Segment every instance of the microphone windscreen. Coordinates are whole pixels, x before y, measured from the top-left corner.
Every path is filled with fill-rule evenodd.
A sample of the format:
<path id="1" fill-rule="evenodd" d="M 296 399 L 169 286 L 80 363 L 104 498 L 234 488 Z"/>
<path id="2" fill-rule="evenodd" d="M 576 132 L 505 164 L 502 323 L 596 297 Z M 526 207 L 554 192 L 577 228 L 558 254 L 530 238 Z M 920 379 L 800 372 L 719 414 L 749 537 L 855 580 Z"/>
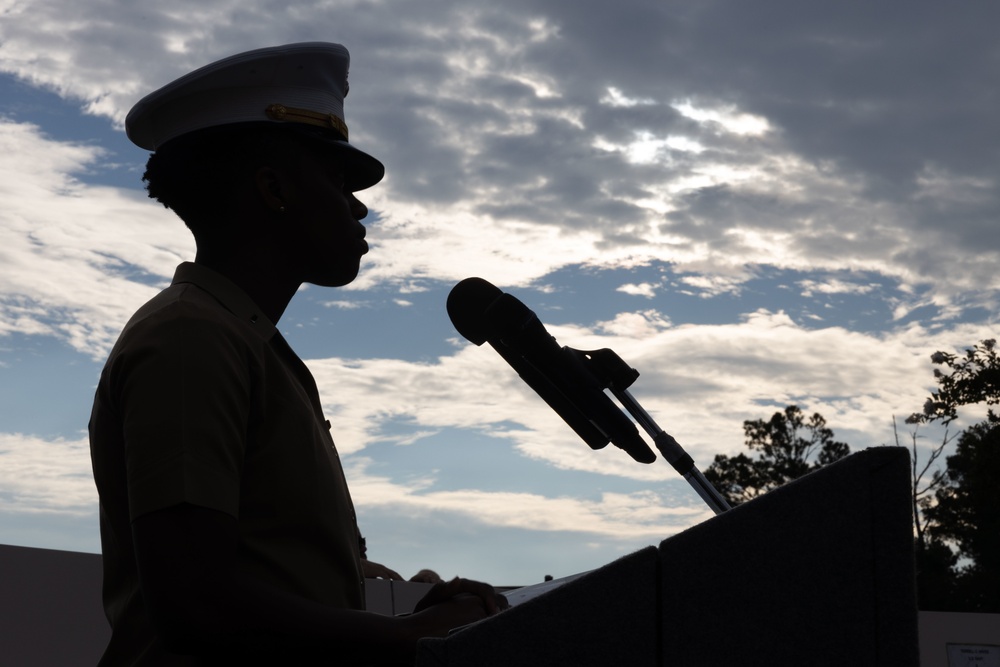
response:
<path id="1" fill-rule="evenodd" d="M 537 321 L 536 315 L 522 302 L 512 295 L 506 293 L 502 293 L 487 309 L 482 318 L 483 326 L 487 333 L 497 336 L 505 342 L 517 347 L 525 333 L 524 328 L 529 322 Z M 537 323 L 541 328 L 541 322 Z"/>
<path id="2" fill-rule="evenodd" d="M 482 278 L 472 277 L 460 281 L 451 291 L 446 302 L 447 312 L 457 331 L 468 340 L 478 346 L 486 342 L 490 329 L 484 316 L 489 307 L 504 294 L 500 289 Z"/>

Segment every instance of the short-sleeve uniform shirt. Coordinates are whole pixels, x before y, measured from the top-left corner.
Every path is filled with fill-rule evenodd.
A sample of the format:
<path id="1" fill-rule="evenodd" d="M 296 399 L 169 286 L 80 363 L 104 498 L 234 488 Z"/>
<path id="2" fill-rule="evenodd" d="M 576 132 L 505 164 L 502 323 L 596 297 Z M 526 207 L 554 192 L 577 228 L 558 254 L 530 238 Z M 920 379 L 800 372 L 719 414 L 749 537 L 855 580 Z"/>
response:
<path id="1" fill-rule="evenodd" d="M 111 353 L 100 378 L 90 423 L 92 465 L 99 494 L 104 576 L 104 604 L 113 632 L 104 660 L 108 664 L 165 664 L 142 603 L 132 544 L 131 521 L 147 513 L 185 502 L 236 516 L 240 533 L 239 567 L 261 581 L 306 598 L 343 608 L 364 609 L 364 596 L 356 518 L 344 476 L 312 375 L 250 298 L 226 278 L 200 265 L 186 262 L 178 267 L 172 284 L 144 306 L 130 319 Z"/>

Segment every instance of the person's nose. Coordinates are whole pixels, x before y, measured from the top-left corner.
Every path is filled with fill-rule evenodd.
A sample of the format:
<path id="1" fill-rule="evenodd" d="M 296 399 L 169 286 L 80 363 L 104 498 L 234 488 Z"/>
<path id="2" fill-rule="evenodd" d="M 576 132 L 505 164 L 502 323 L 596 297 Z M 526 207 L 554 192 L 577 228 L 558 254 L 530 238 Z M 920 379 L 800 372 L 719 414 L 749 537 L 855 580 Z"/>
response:
<path id="1" fill-rule="evenodd" d="M 362 202 L 352 193 L 350 195 L 350 209 L 352 214 L 356 220 L 362 220 L 367 216 L 369 211 L 366 205 Z"/>

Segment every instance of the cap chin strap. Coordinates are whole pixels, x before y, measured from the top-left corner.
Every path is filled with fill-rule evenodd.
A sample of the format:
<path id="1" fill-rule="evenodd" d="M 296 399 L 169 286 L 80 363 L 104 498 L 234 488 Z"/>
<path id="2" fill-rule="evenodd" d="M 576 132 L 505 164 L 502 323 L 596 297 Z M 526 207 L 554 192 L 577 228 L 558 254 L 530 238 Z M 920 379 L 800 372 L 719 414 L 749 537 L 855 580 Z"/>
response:
<path id="1" fill-rule="evenodd" d="M 286 106 L 281 104 L 271 104 L 265 110 L 266 115 L 271 119 L 276 121 L 301 123 L 338 131 L 347 141 L 348 135 L 348 129 L 344 120 L 333 114 Z"/>

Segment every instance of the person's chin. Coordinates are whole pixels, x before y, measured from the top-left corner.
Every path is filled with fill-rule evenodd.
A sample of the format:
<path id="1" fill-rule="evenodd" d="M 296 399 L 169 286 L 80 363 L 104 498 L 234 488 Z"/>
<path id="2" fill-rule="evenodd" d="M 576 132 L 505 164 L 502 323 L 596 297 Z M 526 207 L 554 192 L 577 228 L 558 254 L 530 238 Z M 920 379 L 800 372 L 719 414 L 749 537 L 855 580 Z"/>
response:
<path id="1" fill-rule="evenodd" d="M 360 267 L 356 265 L 353 270 L 347 269 L 343 269 L 338 272 L 315 276 L 305 281 L 311 284 L 322 287 L 341 287 L 351 283 L 356 279 L 360 271 Z"/>

